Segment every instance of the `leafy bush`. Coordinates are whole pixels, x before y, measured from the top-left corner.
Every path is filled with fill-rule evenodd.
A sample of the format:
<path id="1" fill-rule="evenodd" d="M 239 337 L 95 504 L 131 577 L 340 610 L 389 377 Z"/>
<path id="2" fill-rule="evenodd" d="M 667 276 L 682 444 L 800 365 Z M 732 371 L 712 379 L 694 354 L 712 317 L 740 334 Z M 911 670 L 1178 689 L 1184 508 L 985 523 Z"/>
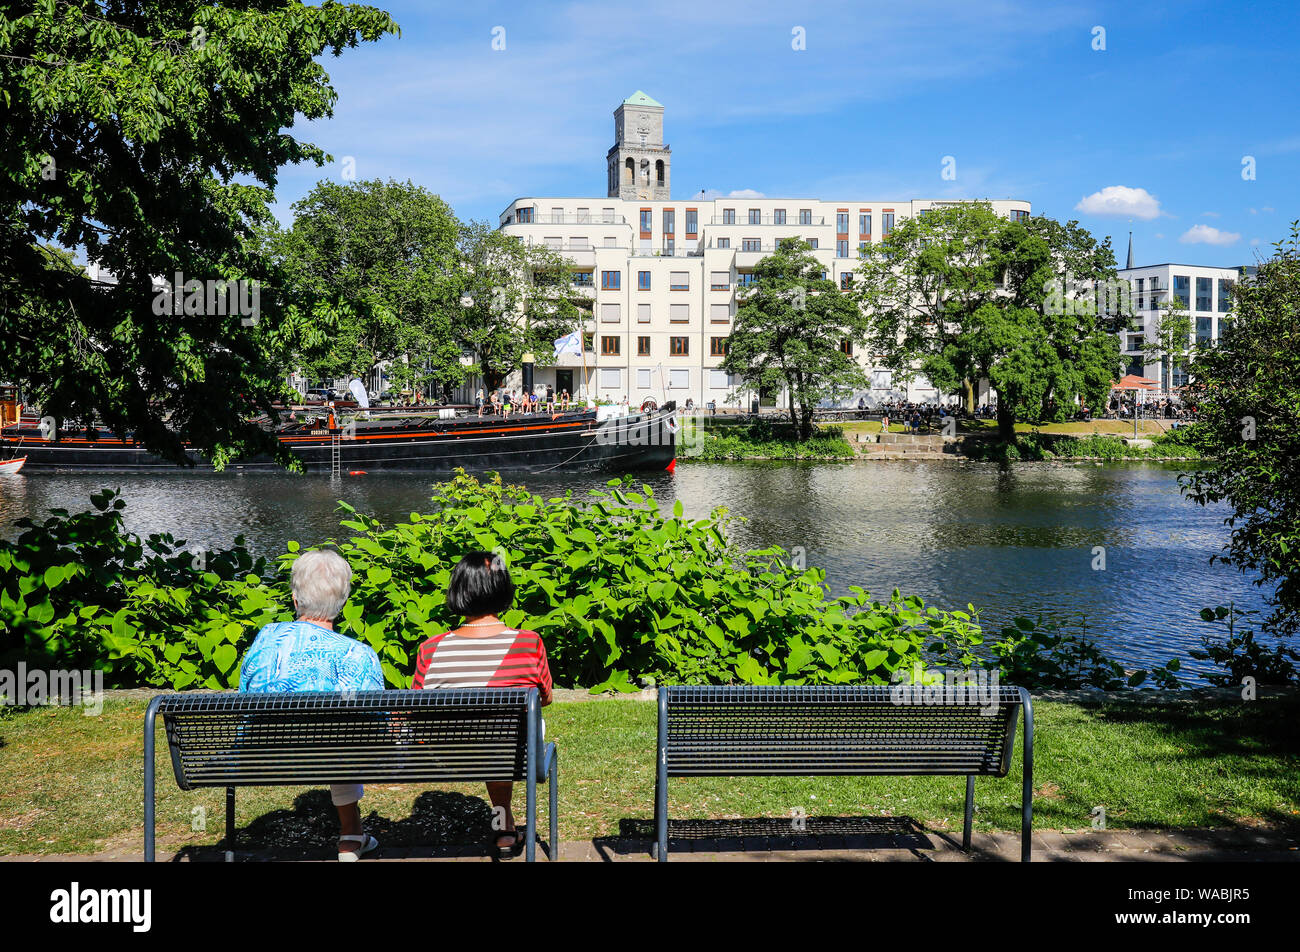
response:
<path id="1" fill-rule="evenodd" d="M 1278 643 L 1271 651 L 1255 641 L 1253 628 L 1237 634 L 1236 622 L 1259 612 L 1237 609 L 1233 606 L 1218 606 L 1200 611 L 1201 619 L 1209 623 L 1226 622 L 1228 629 L 1227 637 L 1221 641 L 1206 637 L 1202 638 L 1203 649 L 1188 652 L 1193 658 L 1212 662 L 1224 669 L 1224 673 L 1207 675 L 1207 681 L 1222 687 L 1239 686 L 1247 676 L 1253 677 L 1259 685 L 1280 685 L 1295 683 L 1300 677 L 1295 663 L 1300 661 L 1300 654 Z"/>
<path id="2" fill-rule="evenodd" d="M 752 424 L 704 425 L 690 420 L 687 425 L 701 427 L 690 439 L 682 439 L 682 446 L 691 448 L 680 457 L 684 460 L 715 461 L 753 459 L 849 459 L 855 456 L 852 446 L 845 438 L 841 426 L 828 426 L 816 428 L 812 437 L 804 442 L 797 439 L 797 431 L 791 424 L 762 419 Z"/>
<path id="3" fill-rule="evenodd" d="M 991 644 L 990 650 L 1002 673 L 1001 677 L 1008 683 L 1035 689 L 1060 689 L 1093 688 L 1107 690 L 1138 687 L 1150 681 L 1151 686 L 1162 689 L 1175 689 L 1181 686 L 1176 674 L 1182 666 L 1176 657 L 1160 668 L 1129 670 L 1107 656 L 1085 634 L 1077 636 L 1061 634 L 1058 623 L 1017 617 L 1011 626 L 1003 628 L 998 639 Z"/>

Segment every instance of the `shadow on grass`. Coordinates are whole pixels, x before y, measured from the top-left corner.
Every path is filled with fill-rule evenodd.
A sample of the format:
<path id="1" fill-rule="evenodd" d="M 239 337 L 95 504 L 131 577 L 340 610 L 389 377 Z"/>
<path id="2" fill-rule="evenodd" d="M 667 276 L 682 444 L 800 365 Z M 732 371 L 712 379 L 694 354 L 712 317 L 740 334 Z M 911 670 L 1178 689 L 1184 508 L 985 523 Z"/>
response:
<path id="1" fill-rule="evenodd" d="M 363 829 L 381 843 L 374 858 L 486 857 L 490 854 L 489 844 L 497 837 L 491 830 L 491 809 L 485 800 L 456 793 L 429 791 L 417 795 L 408 818 L 392 819 L 371 813 L 363 818 Z M 307 790 L 295 798 L 292 809 L 271 811 L 258 817 L 235 833 L 235 853 L 238 860 L 336 860 L 338 840 L 338 815 L 326 790 Z M 173 861 L 222 861 L 230 847 L 225 838 L 213 846 L 183 846 Z M 538 855 L 546 854 L 550 844 L 538 838 Z M 516 820 L 523 827 L 522 816 Z"/>
<path id="2" fill-rule="evenodd" d="M 948 840 L 947 834 L 929 833 L 910 817 L 846 817 L 811 816 L 798 818 L 799 830 L 795 818 L 703 819 L 668 820 L 668 852 L 753 852 L 786 851 L 893 850 L 904 849 L 928 853 L 934 850 L 933 835 Z M 623 856 L 650 852 L 655 840 L 654 822 L 650 819 L 621 819 L 617 837 L 596 837 L 593 842 L 600 860 L 611 861 L 614 855 Z"/>

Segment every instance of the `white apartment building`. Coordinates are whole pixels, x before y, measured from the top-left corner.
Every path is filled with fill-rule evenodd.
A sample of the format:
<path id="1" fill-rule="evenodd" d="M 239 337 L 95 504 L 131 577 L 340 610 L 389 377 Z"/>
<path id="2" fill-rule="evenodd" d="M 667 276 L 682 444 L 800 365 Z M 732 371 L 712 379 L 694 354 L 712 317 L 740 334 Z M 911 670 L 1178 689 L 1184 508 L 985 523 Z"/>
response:
<path id="1" fill-rule="evenodd" d="M 1168 390 L 1184 386 L 1187 381 L 1186 368 L 1179 366 L 1161 368 L 1161 362 L 1148 363 L 1143 353 L 1144 341 L 1155 341 L 1163 306 L 1177 300 L 1186 308 L 1192 325 L 1189 342 L 1201 345 L 1218 341 L 1223 323 L 1231 318 L 1231 288 L 1238 281 L 1253 274 L 1254 266 L 1216 267 L 1167 263 L 1136 267 L 1132 263 L 1132 250 L 1130 245 L 1128 266 L 1118 271 L 1118 277 L 1129 282 L 1134 315 L 1134 330 L 1120 333 L 1122 358 L 1128 363 L 1127 372 L 1159 381 L 1161 389 Z"/>
<path id="2" fill-rule="evenodd" d="M 644 400 L 747 405 L 752 394 L 738 391 L 739 383 L 719 369 L 736 312 L 736 291 L 753 280 L 753 267 L 785 238 L 807 239 L 827 276 L 842 287 L 856 265 L 860 247 L 882 240 L 900 220 L 955 202 L 928 200 L 823 200 L 808 198 L 724 198 L 672 200 L 669 196 L 671 152 L 663 142 L 663 106 L 639 91 L 615 110 L 615 144 L 607 153 L 607 197 L 521 197 L 512 202 L 500 215 L 500 228 L 528 242 L 548 245 L 570 257 L 577 271 L 575 282 L 593 301 L 592 315 L 585 328 L 587 353 L 560 357 L 556 366 L 538 366 L 534 383 L 638 405 Z M 891 372 L 874 366 L 869 354 L 856 354 L 869 373 L 871 398 L 934 401 L 937 391 L 923 379 L 896 385 Z M 1009 218 L 1029 217 L 1030 203 L 1022 201 L 992 201 L 994 211 Z M 762 394 L 764 405 L 784 404 L 781 394 Z"/>

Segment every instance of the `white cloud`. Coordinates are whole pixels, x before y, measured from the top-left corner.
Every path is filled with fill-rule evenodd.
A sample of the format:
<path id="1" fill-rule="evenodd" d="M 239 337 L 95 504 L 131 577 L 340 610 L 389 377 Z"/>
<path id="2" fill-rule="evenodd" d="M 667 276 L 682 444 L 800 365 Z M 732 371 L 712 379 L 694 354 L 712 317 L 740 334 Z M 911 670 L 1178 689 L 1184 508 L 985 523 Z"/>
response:
<path id="1" fill-rule="evenodd" d="M 1165 237 L 1164 233 L 1156 233 L 1154 238 L 1160 239 L 1164 239 Z"/>
<path id="2" fill-rule="evenodd" d="M 1208 217 L 1217 218 L 1221 217 L 1220 213 L 1208 211 L 1203 213 L 1202 212 L 1202 217 Z"/>
<path id="3" fill-rule="evenodd" d="M 700 194 L 701 200 L 714 200 L 720 198 L 732 198 L 743 199 L 747 198 L 758 199 L 766 197 L 764 193 L 751 189 L 743 189 L 735 190 L 725 193 L 715 189 L 702 190 Z"/>
<path id="4" fill-rule="evenodd" d="M 1117 185 L 1105 187 L 1099 191 L 1085 197 L 1075 206 L 1075 210 L 1088 214 L 1106 216 L 1129 217 L 1147 220 L 1155 219 L 1162 214 L 1159 201 L 1144 189 Z"/>
<path id="5" fill-rule="evenodd" d="M 1193 226 L 1180 236 L 1179 241 L 1183 243 L 1201 243 L 1219 246 L 1229 245 L 1238 242 L 1241 237 L 1240 233 L 1226 232 L 1205 224 L 1198 224 Z"/>
<path id="6" fill-rule="evenodd" d="M 1249 243 L 1252 246 L 1259 246 L 1261 243 L 1261 239 L 1257 238 L 1252 238 Z"/>

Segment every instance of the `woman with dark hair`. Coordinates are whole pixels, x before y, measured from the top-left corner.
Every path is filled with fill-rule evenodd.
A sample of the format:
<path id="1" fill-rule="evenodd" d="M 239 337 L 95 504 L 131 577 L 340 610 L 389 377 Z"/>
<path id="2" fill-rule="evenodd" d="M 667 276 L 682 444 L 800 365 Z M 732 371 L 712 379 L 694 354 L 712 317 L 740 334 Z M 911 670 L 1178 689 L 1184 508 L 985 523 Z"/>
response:
<path id="1" fill-rule="evenodd" d="M 512 607 L 515 587 L 502 557 L 482 550 L 467 553 L 452 571 L 447 598 L 448 609 L 465 619 L 459 627 L 427 639 L 418 649 L 413 689 L 496 687 L 538 687 L 540 704 L 547 705 L 552 701 L 552 681 L 543 644 L 537 632 L 506 627 L 499 617 Z M 516 833 L 511 804 L 513 785 L 510 781 L 487 782 L 488 796 L 495 810 L 504 809 L 504 826 L 494 845 L 500 858 L 520 854 L 524 839 Z"/>

